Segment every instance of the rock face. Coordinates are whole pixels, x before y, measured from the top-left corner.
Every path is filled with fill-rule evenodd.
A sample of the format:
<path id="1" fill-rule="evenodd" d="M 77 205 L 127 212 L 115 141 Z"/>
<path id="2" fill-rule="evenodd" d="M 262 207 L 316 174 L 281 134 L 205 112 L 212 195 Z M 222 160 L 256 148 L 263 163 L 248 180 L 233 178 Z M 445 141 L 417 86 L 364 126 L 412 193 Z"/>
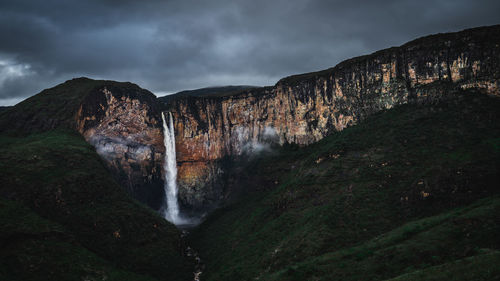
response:
<path id="1" fill-rule="evenodd" d="M 44 90 L 13 107 L 0 111 L 0 132 L 17 136 L 53 130 L 75 130 L 82 134 L 86 140 L 94 146 L 115 178 L 133 197 L 155 209 L 159 209 L 163 202 L 164 195 L 162 170 L 164 157 L 163 135 L 161 120 L 161 110 L 163 106 L 152 93 L 132 83 L 89 79 L 83 77 L 69 80 L 52 88 Z"/>
<path id="2" fill-rule="evenodd" d="M 373 113 L 405 103 L 430 101 L 463 89 L 474 89 L 492 95 L 500 95 L 500 25 L 467 30 L 455 33 L 433 35 L 415 40 L 400 47 L 395 47 L 345 61 L 334 67 L 323 71 L 293 76 L 282 79 L 275 86 L 247 90 L 240 93 L 227 96 L 220 95 L 212 97 L 171 97 L 168 101 L 168 110 L 174 114 L 177 152 L 180 204 L 198 208 L 214 204 L 224 196 L 223 183 L 225 166 L 229 164 L 231 158 L 258 151 L 266 151 L 270 144 L 294 143 L 300 145 L 311 144 L 334 132 L 357 123 Z"/>
<path id="3" fill-rule="evenodd" d="M 77 130 L 84 136 L 87 141 L 95 147 L 98 154 L 102 157 L 109 168 L 123 187 L 137 199 L 158 210 L 162 203 L 164 193 L 163 188 L 162 168 L 164 151 L 161 119 L 159 119 L 160 112 L 156 98 L 153 94 L 130 83 L 114 83 L 103 85 L 94 89 L 85 99 L 80 106 L 76 115 Z"/>

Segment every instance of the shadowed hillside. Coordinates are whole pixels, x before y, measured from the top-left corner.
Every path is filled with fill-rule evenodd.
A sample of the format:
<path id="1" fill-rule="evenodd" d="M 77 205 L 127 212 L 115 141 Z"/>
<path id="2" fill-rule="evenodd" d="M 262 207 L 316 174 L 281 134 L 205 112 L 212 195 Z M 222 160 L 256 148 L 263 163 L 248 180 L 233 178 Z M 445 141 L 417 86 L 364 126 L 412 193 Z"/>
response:
<path id="1" fill-rule="evenodd" d="M 230 86 L 187 91 L 158 99 L 152 93 L 131 83 L 76 78 L 44 91 L 12 107 L 0 108 L 0 280 L 189 280 L 202 269 L 202 281 L 249 280 L 500 280 L 500 189 L 500 68 L 499 25 L 421 38 L 398 47 L 347 60 L 328 70 L 285 77 L 272 87 Z M 165 170 L 169 171 L 171 197 L 178 201 L 184 214 L 202 214 L 207 220 L 187 234 L 161 218 L 154 210 L 165 210 Z M 171 133 L 163 132 L 168 125 L 163 116 L 168 113 Z"/>
<path id="2" fill-rule="evenodd" d="M 187 90 L 178 92 L 171 95 L 163 96 L 158 98 L 161 102 L 167 103 L 172 100 L 177 98 L 194 97 L 218 97 L 231 96 L 239 94 L 251 89 L 260 88 L 256 86 L 240 85 L 238 86 L 229 86 L 211 87 L 203 88 L 192 90 Z"/>
<path id="3" fill-rule="evenodd" d="M 178 230 L 150 209 L 128 196 L 123 188 L 115 181 L 107 167 L 96 151 L 76 130 L 75 116 L 82 101 L 104 84 L 118 92 L 141 95 L 134 84 L 77 79 L 47 90 L 3 112 L 0 121 L 3 133 L 0 137 L 0 222 L 2 226 L 0 233 L 2 248 L 0 255 L 0 279 L 5 280 L 185 280 L 189 278 L 191 267 L 183 254 L 184 247 Z"/>
<path id="4" fill-rule="evenodd" d="M 500 202 L 498 185 L 500 172 L 500 102 L 498 98 L 470 92 L 452 93 L 442 101 L 422 104 L 404 105 L 376 114 L 361 123 L 304 148 L 289 145 L 268 155 L 263 155 L 233 171 L 233 185 L 247 191 L 232 203 L 221 209 L 199 227 L 191 238 L 206 264 L 205 280 L 381 280 L 400 276 L 396 280 L 438 279 L 453 275 L 454 280 L 491 280 L 500 277 L 498 266 L 500 254 L 499 226 Z"/>

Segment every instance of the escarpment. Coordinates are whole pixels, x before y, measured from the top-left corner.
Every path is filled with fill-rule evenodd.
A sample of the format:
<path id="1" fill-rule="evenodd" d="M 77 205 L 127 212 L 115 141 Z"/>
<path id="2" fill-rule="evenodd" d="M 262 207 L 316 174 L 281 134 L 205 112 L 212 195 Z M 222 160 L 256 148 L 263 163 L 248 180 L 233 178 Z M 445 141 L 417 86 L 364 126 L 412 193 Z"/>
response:
<path id="1" fill-rule="evenodd" d="M 162 171 L 164 148 L 159 107 L 153 94 L 132 84 L 118 85 L 117 83 L 96 88 L 88 95 L 79 108 L 76 117 L 77 129 L 89 143 L 95 147 L 97 152 L 104 160 L 121 185 L 126 188 L 128 192 L 141 201 L 156 209 L 160 208 L 163 198 L 163 184 Z"/>
<path id="2" fill-rule="evenodd" d="M 330 134 L 355 124 L 376 112 L 406 103 L 433 102 L 462 90 L 473 90 L 496 96 L 500 95 L 499 85 L 500 69 L 500 25 L 467 30 L 455 33 L 433 35 L 415 40 L 403 45 L 345 61 L 327 70 L 287 77 L 270 87 L 237 87 L 222 93 L 208 94 L 204 92 L 169 96 L 163 105 L 152 93 L 133 84 L 93 80 L 84 78 L 74 79 L 43 92 L 16 105 L 16 110 L 0 110 L 0 131 L 36 132 L 61 128 L 77 130 L 93 145 L 117 180 L 131 195 L 155 209 L 159 209 L 164 197 L 162 169 L 164 154 L 161 111 L 172 112 L 174 119 L 178 172 L 179 199 L 182 207 L 195 211 L 214 206 L 232 191 L 226 185 L 231 179 L 227 172 L 235 159 L 257 152 L 267 152 L 275 145 L 294 144 L 302 146 L 316 142 Z"/>
<path id="3" fill-rule="evenodd" d="M 334 132 L 357 123 L 372 114 L 401 104 L 419 102 L 431 102 L 465 89 L 473 89 L 491 95 L 499 96 L 500 58 L 500 25 L 467 30 L 455 33 L 433 35 L 415 40 L 401 46 L 383 50 L 372 54 L 347 60 L 330 69 L 318 72 L 292 76 L 280 80 L 275 86 L 246 90 L 236 94 L 199 97 L 180 96 L 168 98 L 168 110 L 174 113 L 177 152 L 180 203 L 196 208 L 215 203 L 224 196 L 223 184 L 225 160 L 248 153 L 268 149 L 270 144 L 294 143 L 300 145 L 311 144 Z"/>
<path id="4" fill-rule="evenodd" d="M 114 177 L 132 196 L 155 209 L 159 209 L 162 203 L 164 194 L 163 187 L 162 168 L 164 151 L 162 127 L 160 115 L 160 104 L 152 93 L 139 87 L 135 84 L 82 78 L 76 78 L 46 90 L 20 103 L 14 107 L 1 112 L 0 127 L 0 132 L 26 135 L 37 132 L 43 132 L 53 130 L 75 130 L 82 134 L 87 142 L 93 145 Z"/>

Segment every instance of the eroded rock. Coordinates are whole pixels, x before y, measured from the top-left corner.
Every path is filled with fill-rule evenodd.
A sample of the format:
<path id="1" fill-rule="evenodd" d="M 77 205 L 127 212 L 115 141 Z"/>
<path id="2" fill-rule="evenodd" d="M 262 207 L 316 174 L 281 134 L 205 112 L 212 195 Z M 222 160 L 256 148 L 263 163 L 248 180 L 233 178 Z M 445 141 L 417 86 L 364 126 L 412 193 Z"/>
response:
<path id="1" fill-rule="evenodd" d="M 163 198 L 163 187 L 162 170 L 164 149 L 163 142 L 163 135 L 158 115 L 159 111 L 155 104 L 156 100 L 153 94 L 136 86 L 125 89 L 115 86 L 108 85 L 94 90 L 81 105 L 77 114 L 77 128 L 87 141 L 95 147 L 97 152 L 104 160 L 121 185 L 137 199 L 156 209 L 160 208 Z"/>
<path id="2" fill-rule="evenodd" d="M 456 33 L 442 34 L 421 38 L 399 47 L 383 50 L 370 55 L 347 60 L 328 70 L 288 77 L 281 80 L 274 86 L 248 90 L 236 95 L 217 97 L 187 97 L 171 98 L 168 103 L 169 110 L 174 113 L 180 195 L 181 202 L 186 205 L 205 205 L 225 193 L 213 186 L 220 186 L 225 170 L 221 160 L 257 151 L 265 151 L 273 144 L 293 143 L 300 145 L 307 145 L 317 141 L 334 132 L 342 130 L 377 112 L 402 104 L 416 102 L 432 102 L 462 89 L 473 89 L 492 95 L 499 95 L 500 59 L 500 26 L 493 26 L 468 30 Z"/>

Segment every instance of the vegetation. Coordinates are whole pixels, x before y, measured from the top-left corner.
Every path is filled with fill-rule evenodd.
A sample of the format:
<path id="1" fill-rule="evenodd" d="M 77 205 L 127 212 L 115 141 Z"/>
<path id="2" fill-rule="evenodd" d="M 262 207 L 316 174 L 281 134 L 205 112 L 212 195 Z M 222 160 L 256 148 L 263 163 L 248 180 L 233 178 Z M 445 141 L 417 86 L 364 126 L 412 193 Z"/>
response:
<path id="1" fill-rule="evenodd" d="M 92 90 L 104 82 L 85 78 L 81 78 L 71 80 L 50 89 L 47 89 L 21 102 L 15 106 L 1 111 L 0 114 L 0 131 L 5 131 L 15 129 L 13 133 L 30 133 L 40 129 L 39 126 L 48 126 L 43 129 L 51 129 L 52 122 L 55 127 L 73 128 L 74 116 L 83 100 Z M 36 124 L 35 128 L 25 128 L 27 123 L 32 123 Z"/>
<path id="2" fill-rule="evenodd" d="M 206 263 L 203 280 L 381 280 L 393 278 L 397 280 L 440 279 L 453 276 L 454 280 L 490 280 L 500 278 L 498 267 L 500 244 L 499 234 L 500 198 L 498 191 L 500 155 L 500 99 L 468 92 L 454 95 L 449 99 L 435 104 L 405 105 L 377 114 L 355 126 L 330 136 L 317 143 L 304 148 L 289 146 L 277 151 L 272 155 L 264 155 L 235 170 L 240 172 L 232 176 L 240 180 L 235 185 L 251 191 L 215 213 L 192 234 L 191 242 Z"/>
<path id="3" fill-rule="evenodd" d="M 0 110 L 0 132 L 12 135 L 27 135 L 36 132 L 41 132 L 56 129 L 75 129 L 76 125 L 76 115 L 81 105 L 86 102 L 90 103 L 90 108 L 98 109 L 104 98 L 100 93 L 103 88 L 107 88 L 116 96 L 118 96 L 126 94 L 133 97 L 151 101 L 157 98 L 150 92 L 141 88 L 133 83 L 102 80 L 94 80 L 83 77 L 69 80 L 52 88 L 44 90 L 38 94 L 31 97 L 19 103 L 15 106 Z M 155 108 L 150 110 L 155 112 L 159 110 Z"/>
<path id="4" fill-rule="evenodd" d="M 203 88 L 192 90 L 187 90 L 175 93 L 175 94 L 164 96 L 157 99 L 160 101 L 166 103 L 173 99 L 177 98 L 186 97 L 221 97 L 232 96 L 244 93 L 249 90 L 260 88 L 256 86 L 242 85 L 237 86 L 229 86 L 211 87 Z"/>
<path id="5" fill-rule="evenodd" d="M 419 51 L 426 50 L 425 53 L 435 52 L 439 52 L 445 49 L 449 50 L 455 48 L 459 49 L 469 44 L 474 44 L 470 40 L 484 44 L 484 50 L 494 49 L 498 42 L 498 25 L 473 28 L 451 33 L 443 33 L 425 36 L 406 43 L 402 46 L 389 48 L 377 51 L 371 54 L 351 58 L 341 62 L 334 67 L 314 72 L 292 75 L 281 79 L 277 84 L 291 86 L 295 86 L 306 81 L 312 81 L 319 78 L 327 78 L 335 73 L 342 73 L 343 70 L 359 67 L 363 68 L 367 65 L 367 61 L 382 60 L 388 60 L 396 55 L 401 55 L 409 50 L 414 54 L 418 54 Z M 497 71 L 494 64 L 491 74 Z M 450 48 L 450 42 L 453 42 Z"/>
<path id="6" fill-rule="evenodd" d="M 178 230 L 150 209 L 129 197 L 113 178 L 92 146 L 86 142 L 80 134 L 71 129 L 75 110 L 83 99 L 97 87 L 103 85 L 138 89 L 134 84 L 97 81 L 82 78 L 70 81 L 41 93 L 3 112 L 1 116 L 0 155 L 0 225 L 0 241 L 2 248 L 0 255 L 0 280 L 186 280 L 191 276 L 192 264 L 183 256 L 184 247 Z M 9 126 L 12 116 L 23 117 Z M 56 120 L 49 126 L 44 125 L 47 120 Z"/>
<path id="7" fill-rule="evenodd" d="M 116 280 L 156 280 L 146 276 L 135 274 L 117 267 L 80 245 L 75 237 L 61 225 L 42 218 L 32 211 L 18 203 L 1 199 L 0 204 L 0 219 L 2 223 L 2 228 L 0 235 L 2 246 L 0 272 L 0 279 L 5 280 Z"/>
<path id="8" fill-rule="evenodd" d="M 360 123 L 304 148 L 288 145 L 240 164 L 230 174 L 234 196 L 225 207 L 218 210 L 190 234 L 190 243 L 200 254 L 206 266 L 202 276 L 203 280 L 429 280 L 500 280 L 500 224 L 500 196 L 498 188 L 500 177 L 500 99 L 470 92 L 454 94 L 438 103 L 405 105 L 379 113 Z M 189 280 L 193 266 L 183 255 L 185 247 L 177 229 L 149 209 L 129 197 L 109 174 L 94 148 L 72 129 L 76 110 L 89 93 L 108 82 L 83 79 L 71 80 L 0 113 L 0 241 L 0 280 Z M 138 86 L 128 84 L 109 84 L 125 91 L 136 91 Z"/>

